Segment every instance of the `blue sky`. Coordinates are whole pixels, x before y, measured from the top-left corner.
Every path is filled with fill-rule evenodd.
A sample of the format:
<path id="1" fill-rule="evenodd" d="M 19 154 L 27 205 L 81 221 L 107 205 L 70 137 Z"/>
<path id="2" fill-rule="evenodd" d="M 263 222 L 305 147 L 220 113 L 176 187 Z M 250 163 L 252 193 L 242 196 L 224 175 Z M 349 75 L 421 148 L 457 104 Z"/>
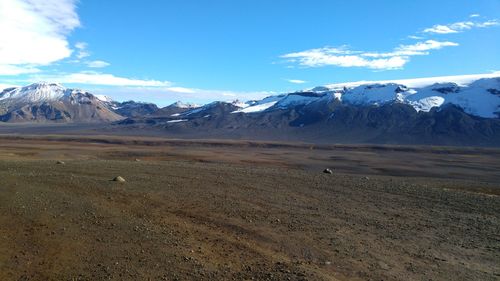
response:
<path id="1" fill-rule="evenodd" d="M 179 100 L 204 103 L 211 100 L 252 99 L 275 93 L 290 91 L 327 84 L 363 80 L 384 80 L 487 73 L 500 70 L 500 0 L 382 1 L 354 1 L 214 0 L 210 1 L 196 0 L 142 1 L 120 0 L 1 0 L 0 8 L 0 85 L 22 85 L 41 80 L 60 82 L 69 87 L 77 87 L 122 100 L 130 99 L 155 102 L 163 105 Z"/>

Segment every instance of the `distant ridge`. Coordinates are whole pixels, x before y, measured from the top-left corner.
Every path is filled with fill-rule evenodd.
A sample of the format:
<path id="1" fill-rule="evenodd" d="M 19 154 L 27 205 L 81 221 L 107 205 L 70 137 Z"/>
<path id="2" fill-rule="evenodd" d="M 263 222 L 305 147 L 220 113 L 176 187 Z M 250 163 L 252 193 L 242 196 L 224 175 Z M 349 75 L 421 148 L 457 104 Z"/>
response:
<path id="1" fill-rule="evenodd" d="M 160 108 L 154 104 L 134 101 L 118 102 L 104 96 L 97 96 L 81 90 L 68 89 L 57 83 L 37 83 L 22 87 L 5 89 L 0 95 L 0 122 L 36 122 L 110 123 L 112 130 L 122 130 L 139 134 L 141 130 L 155 131 L 160 134 L 184 137 L 209 138 L 248 138 L 290 140 L 304 140 L 318 142 L 354 142 L 419 144 L 500 145 L 500 77 L 493 77 L 469 81 L 467 85 L 450 82 L 436 83 L 421 87 L 412 87 L 396 83 L 365 84 L 351 87 L 325 86 L 243 102 L 237 101 L 230 102 L 218 101 L 201 106 L 179 102 Z"/>

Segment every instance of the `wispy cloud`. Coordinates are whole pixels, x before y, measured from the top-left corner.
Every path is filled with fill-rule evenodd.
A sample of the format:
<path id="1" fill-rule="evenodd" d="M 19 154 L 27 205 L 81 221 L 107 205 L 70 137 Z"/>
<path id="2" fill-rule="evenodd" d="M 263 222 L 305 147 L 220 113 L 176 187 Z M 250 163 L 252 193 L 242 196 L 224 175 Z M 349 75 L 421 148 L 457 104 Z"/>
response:
<path id="1" fill-rule="evenodd" d="M 318 67 L 327 66 L 350 67 L 359 67 L 380 70 L 402 69 L 410 60 L 412 56 L 416 56 L 429 55 L 433 50 L 437 50 L 449 47 L 459 46 L 459 43 L 448 41 L 426 40 L 410 45 L 401 45 L 388 52 L 379 52 L 357 51 L 351 50 L 345 46 L 339 47 L 327 47 L 311 49 L 299 52 L 290 53 L 280 56 L 288 62 L 297 65 L 304 67 Z M 426 37 L 422 34 L 444 34 L 457 33 L 476 28 L 485 28 L 500 25 L 500 21 L 495 19 L 484 21 L 463 21 L 445 25 L 435 25 L 432 27 L 424 29 L 419 35 L 412 35 L 408 36 L 409 39 L 422 40 Z M 472 14 L 468 17 L 473 18 L 480 17 L 480 14 Z"/>
<path id="2" fill-rule="evenodd" d="M 75 45 L 76 50 L 77 48 L 77 52 L 76 56 L 78 59 L 82 59 L 90 56 L 90 52 L 87 50 L 88 46 L 88 44 L 84 42 L 77 42 Z"/>
<path id="3" fill-rule="evenodd" d="M 419 40 L 421 40 L 425 38 L 421 36 L 411 35 L 407 37 L 410 39 Z"/>
<path id="4" fill-rule="evenodd" d="M 94 61 L 90 61 L 86 63 L 88 67 L 93 68 L 102 68 L 106 67 L 110 65 L 110 63 L 100 60 L 96 60 Z"/>
<path id="5" fill-rule="evenodd" d="M 500 21 L 496 20 L 490 20 L 481 22 L 465 21 L 444 25 L 435 25 L 429 28 L 423 30 L 424 33 L 441 34 L 446 34 L 457 33 L 461 32 L 475 28 L 483 28 L 500 25 Z"/>
<path id="6" fill-rule="evenodd" d="M 112 87 L 114 88 L 99 89 L 95 89 L 91 92 L 109 96 L 116 100 L 122 101 L 127 100 L 145 101 L 154 102 L 160 106 L 165 106 L 179 100 L 201 104 L 204 104 L 215 100 L 222 101 L 230 101 L 239 100 L 244 101 L 261 99 L 268 96 L 277 94 L 276 92 L 268 91 L 234 91 L 191 88 L 177 87 Z"/>
<path id="7" fill-rule="evenodd" d="M 308 67 L 334 66 L 345 67 L 362 67 L 381 70 L 399 69 L 409 62 L 411 56 L 422 55 L 428 55 L 430 50 L 436 50 L 452 46 L 459 46 L 456 42 L 428 40 L 422 42 L 418 42 L 412 45 L 401 45 L 393 49 L 393 51 L 384 53 L 376 52 L 369 52 L 348 50 L 345 47 L 339 48 L 326 47 L 282 55 L 281 58 L 287 59 L 288 62 L 295 63 L 301 66 Z"/>
<path id="8" fill-rule="evenodd" d="M 410 45 L 401 45 L 395 48 L 393 52 L 383 53 L 363 53 L 362 56 L 378 58 L 383 57 L 410 56 L 423 55 L 429 55 L 431 50 L 437 50 L 441 49 L 445 47 L 458 46 L 458 43 L 448 41 L 444 41 L 426 40 L 427 41 L 420 42 Z"/>
<path id="9" fill-rule="evenodd" d="M 0 64 L 0 75 L 15 75 L 26 74 L 37 73 L 41 70 L 33 66 L 27 65 L 22 65 L 22 66 L 3 64 L 5 65 Z"/>
<path id="10" fill-rule="evenodd" d="M 37 66 L 47 65 L 70 56 L 72 52 L 67 40 L 67 34 L 81 25 L 76 10 L 76 0 L 1 0 L 0 5 L 0 63 L 1 75 L 16 75 L 24 73 L 31 73 L 35 71 Z"/>
<path id="11" fill-rule="evenodd" d="M 296 79 L 286 79 L 286 81 L 290 82 L 288 83 L 299 84 L 303 84 L 308 83 L 307 81 Z"/>
<path id="12" fill-rule="evenodd" d="M 28 78 L 27 80 L 32 81 L 48 81 L 60 83 L 77 84 L 97 85 L 114 86 L 122 86 L 145 87 L 167 87 L 172 85 L 172 83 L 168 81 L 148 80 L 138 79 L 123 77 L 116 76 L 112 74 L 103 73 L 95 72 L 79 72 L 77 73 L 64 74 L 52 75 L 35 75 Z"/>
<path id="13" fill-rule="evenodd" d="M 338 52 L 337 48 L 325 47 L 324 48 L 312 49 L 304 51 L 286 54 L 280 57 L 286 59 L 291 63 L 296 63 L 301 66 L 308 67 L 334 66 L 345 67 L 365 67 L 375 69 L 393 69 L 400 68 L 407 63 L 407 59 L 400 57 L 395 57 L 387 59 L 386 58 L 380 59 L 369 59 L 362 56 L 362 54 L 348 54 Z"/>
<path id="14" fill-rule="evenodd" d="M 186 94 L 193 94 L 197 92 L 197 89 L 188 88 L 182 87 L 169 87 L 164 89 L 171 92 Z"/>

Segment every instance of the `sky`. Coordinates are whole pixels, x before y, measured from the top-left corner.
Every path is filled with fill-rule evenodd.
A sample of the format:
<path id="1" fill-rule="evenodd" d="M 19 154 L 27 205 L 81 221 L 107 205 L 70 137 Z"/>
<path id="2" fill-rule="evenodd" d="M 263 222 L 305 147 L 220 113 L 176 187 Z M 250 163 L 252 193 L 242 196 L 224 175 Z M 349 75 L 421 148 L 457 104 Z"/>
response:
<path id="1" fill-rule="evenodd" d="M 372 0 L 170 0 L 166 1 L 148 0 L 0 0 L 0 88 L 19 86 L 41 81 L 61 83 L 66 86 L 81 88 L 97 94 L 107 95 L 119 101 L 128 100 L 146 101 L 166 105 L 178 100 L 201 103 L 217 100 L 245 100 L 262 98 L 269 95 L 309 88 L 320 85 L 360 81 L 371 81 L 479 74 L 487 74 L 500 71 L 500 0 L 434 0 L 430 1 Z"/>

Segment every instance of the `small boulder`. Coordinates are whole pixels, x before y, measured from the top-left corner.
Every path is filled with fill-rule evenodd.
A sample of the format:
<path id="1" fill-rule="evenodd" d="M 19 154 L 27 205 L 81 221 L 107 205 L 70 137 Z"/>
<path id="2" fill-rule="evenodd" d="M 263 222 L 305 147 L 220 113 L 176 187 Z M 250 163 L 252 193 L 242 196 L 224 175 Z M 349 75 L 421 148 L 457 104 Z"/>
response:
<path id="1" fill-rule="evenodd" d="M 141 160 L 139 159 L 135 159 L 135 162 L 141 162 Z"/>
<path id="2" fill-rule="evenodd" d="M 56 162 L 56 164 L 61 165 L 65 165 L 65 162 L 59 160 L 59 161 Z"/>
<path id="3" fill-rule="evenodd" d="M 114 178 L 113 181 L 118 182 L 126 182 L 126 181 L 123 177 L 119 176 L 118 176 Z"/>
<path id="4" fill-rule="evenodd" d="M 331 169 L 327 168 L 323 171 L 323 173 L 328 174 L 333 174 L 333 171 Z"/>

